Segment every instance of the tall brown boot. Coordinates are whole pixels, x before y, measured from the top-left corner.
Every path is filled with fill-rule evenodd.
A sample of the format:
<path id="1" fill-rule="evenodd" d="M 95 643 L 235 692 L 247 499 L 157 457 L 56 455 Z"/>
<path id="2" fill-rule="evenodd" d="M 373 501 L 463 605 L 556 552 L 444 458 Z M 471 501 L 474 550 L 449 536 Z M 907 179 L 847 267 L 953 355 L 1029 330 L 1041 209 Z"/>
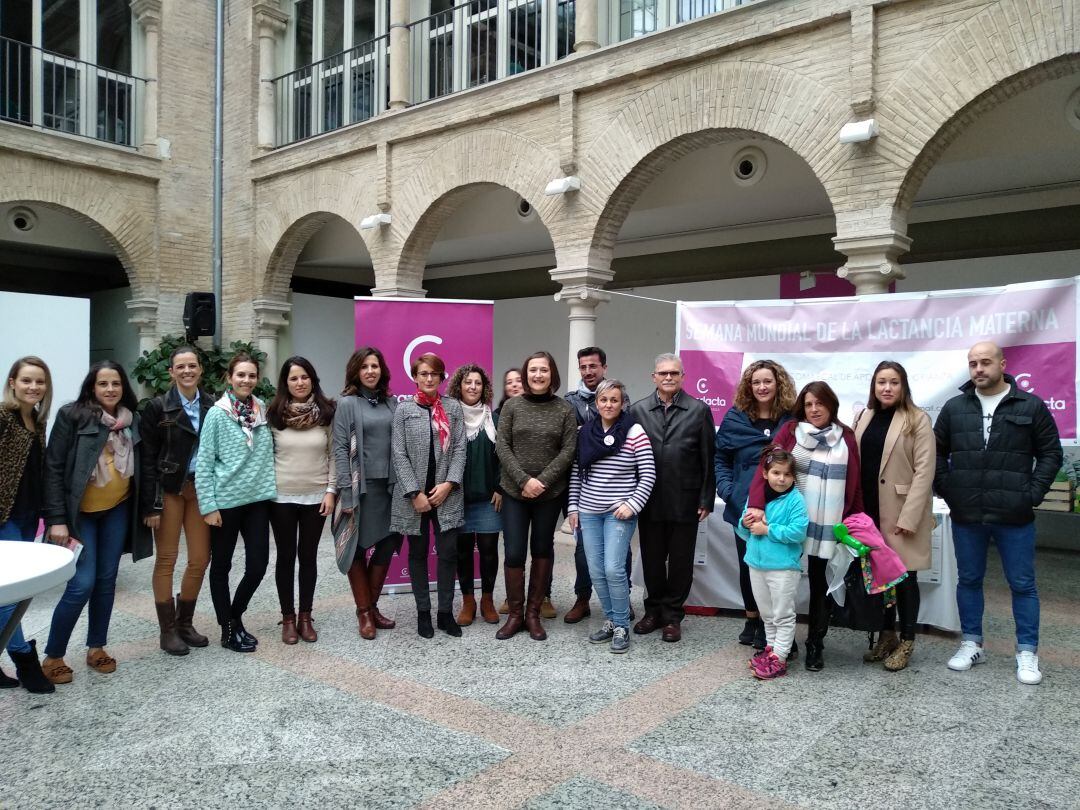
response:
<path id="1" fill-rule="evenodd" d="M 176 600 L 176 627 L 178 636 L 187 644 L 192 647 L 208 647 L 209 639 L 194 629 L 192 623 L 197 600 L 183 600 L 178 593 Z"/>
<path id="2" fill-rule="evenodd" d="M 188 645 L 177 635 L 176 626 L 175 604 L 171 598 L 166 602 L 155 602 L 160 632 L 159 647 L 170 655 L 177 656 L 187 655 L 189 651 Z"/>
<path id="3" fill-rule="evenodd" d="M 511 638 L 519 632 L 523 626 L 524 593 L 525 573 L 523 567 L 515 568 L 504 566 L 504 574 L 506 590 L 506 599 L 508 606 L 508 615 L 505 623 L 496 634 L 496 639 L 505 640 Z"/>
<path id="4" fill-rule="evenodd" d="M 395 629 L 397 622 L 385 616 L 379 611 L 377 603 L 380 596 L 389 569 L 389 565 L 376 565 L 368 564 L 368 570 L 369 584 L 372 601 L 372 610 L 374 625 L 381 630 Z"/>
<path id="5" fill-rule="evenodd" d="M 372 616 L 371 598 L 366 560 L 361 555 L 348 570 L 348 578 L 356 607 L 359 629 L 359 634 L 363 639 L 370 640 L 376 638 L 376 627 Z"/>
<path id="6" fill-rule="evenodd" d="M 540 619 L 540 608 L 545 596 L 546 587 L 553 565 L 553 558 L 539 558 L 533 557 L 530 571 L 528 600 L 526 606 L 524 622 L 531 638 L 538 641 L 546 640 L 547 636 Z"/>

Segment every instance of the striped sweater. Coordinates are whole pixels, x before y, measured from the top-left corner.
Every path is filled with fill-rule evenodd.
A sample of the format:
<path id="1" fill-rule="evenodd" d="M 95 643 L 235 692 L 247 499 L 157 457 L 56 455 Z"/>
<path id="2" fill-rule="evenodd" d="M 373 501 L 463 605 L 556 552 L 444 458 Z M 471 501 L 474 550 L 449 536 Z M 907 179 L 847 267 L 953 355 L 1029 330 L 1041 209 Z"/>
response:
<path id="1" fill-rule="evenodd" d="M 636 515 L 644 508 L 656 480 L 654 458 L 649 438 L 640 424 L 634 424 L 627 433 L 627 438 L 619 452 L 596 461 L 585 477 L 574 460 L 570 479 L 568 512 L 606 513 L 612 511 L 625 501 Z"/>

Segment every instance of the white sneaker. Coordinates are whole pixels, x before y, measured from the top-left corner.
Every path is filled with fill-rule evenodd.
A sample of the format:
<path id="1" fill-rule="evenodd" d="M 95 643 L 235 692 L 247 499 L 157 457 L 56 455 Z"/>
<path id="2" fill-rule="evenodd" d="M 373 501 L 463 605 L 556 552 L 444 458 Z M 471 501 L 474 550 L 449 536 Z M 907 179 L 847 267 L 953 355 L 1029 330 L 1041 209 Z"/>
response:
<path id="1" fill-rule="evenodd" d="M 948 668 L 955 671 L 966 671 L 976 664 L 982 663 L 986 661 L 986 656 L 982 646 L 974 641 L 965 640 L 961 644 L 958 650 L 951 659 L 947 663 Z"/>
<path id="2" fill-rule="evenodd" d="M 1036 685 L 1040 683 L 1042 679 L 1042 674 L 1039 668 L 1038 657 L 1036 653 L 1029 651 L 1022 651 L 1016 654 L 1017 670 L 1017 678 L 1020 683 L 1028 685 Z"/>

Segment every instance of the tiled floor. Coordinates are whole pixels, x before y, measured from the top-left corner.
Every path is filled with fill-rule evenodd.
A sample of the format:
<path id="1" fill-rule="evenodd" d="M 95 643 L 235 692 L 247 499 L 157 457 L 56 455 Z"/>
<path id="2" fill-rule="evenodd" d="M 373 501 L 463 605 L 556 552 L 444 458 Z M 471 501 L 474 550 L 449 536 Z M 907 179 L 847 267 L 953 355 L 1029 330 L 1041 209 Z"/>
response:
<path id="1" fill-rule="evenodd" d="M 495 640 L 493 625 L 473 624 L 461 639 L 417 637 L 411 595 L 384 596 L 379 606 L 400 625 L 369 643 L 358 639 L 349 590 L 324 542 L 315 614 L 320 642 L 289 647 L 280 644 L 272 574 L 257 594 L 246 626 L 262 639 L 257 654 L 242 656 L 213 645 L 178 659 L 158 651 L 149 562 L 123 564 L 109 650 L 121 663 L 113 676 L 88 672 L 74 643 L 67 660 L 75 670 L 75 682 L 41 698 L 16 689 L 0 693 L 0 808 L 165 807 L 473 807 L 480 808 L 829 807 L 1080 807 L 1076 731 L 1080 721 L 1080 555 L 1040 552 L 1043 685 L 1025 688 L 1014 677 L 1009 599 L 995 556 L 987 602 L 990 661 L 968 673 L 952 673 L 943 666 L 956 641 L 938 636 L 920 636 L 911 668 L 897 675 L 860 662 L 865 638 L 835 629 L 828 638 L 825 671 L 809 674 L 798 664 L 784 680 L 760 684 L 749 676 L 736 618 L 689 618 L 680 645 L 633 636 L 630 655 L 616 657 L 584 640 L 601 622 L 594 599 L 594 617 L 576 626 L 548 621 L 549 641 Z M 571 604 L 572 553 L 559 545 L 555 603 L 564 610 Z M 57 592 L 35 600 L 24 625 L 43 643 Z M 216 636 L 205 588 L 196 626 Z M 85 616 L 73 638 L 81 642 Z"/>

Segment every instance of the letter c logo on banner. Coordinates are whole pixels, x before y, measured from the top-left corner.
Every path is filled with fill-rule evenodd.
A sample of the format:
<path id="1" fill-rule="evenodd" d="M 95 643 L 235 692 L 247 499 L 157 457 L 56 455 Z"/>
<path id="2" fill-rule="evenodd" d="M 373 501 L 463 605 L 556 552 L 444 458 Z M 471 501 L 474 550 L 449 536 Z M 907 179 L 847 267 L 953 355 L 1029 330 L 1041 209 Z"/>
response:
<path id="1" fill-rule="evenodd" d="M 415 348 L 424 343 L 432 343 L 440 346 L 443 342 L 442 338 L 434 335 L 421 335 L 412 340 L 406 347 L 404 351 L 403 362 L 403 368 L 407 376 L 411 377 L 411 356 Z"/>
<path id="2" fill-rule="evenodd" d="M 696 388 L 699 394 L 704 394 L 708 393 L 707 378 L 700 378 L 696 384 Z"/>

